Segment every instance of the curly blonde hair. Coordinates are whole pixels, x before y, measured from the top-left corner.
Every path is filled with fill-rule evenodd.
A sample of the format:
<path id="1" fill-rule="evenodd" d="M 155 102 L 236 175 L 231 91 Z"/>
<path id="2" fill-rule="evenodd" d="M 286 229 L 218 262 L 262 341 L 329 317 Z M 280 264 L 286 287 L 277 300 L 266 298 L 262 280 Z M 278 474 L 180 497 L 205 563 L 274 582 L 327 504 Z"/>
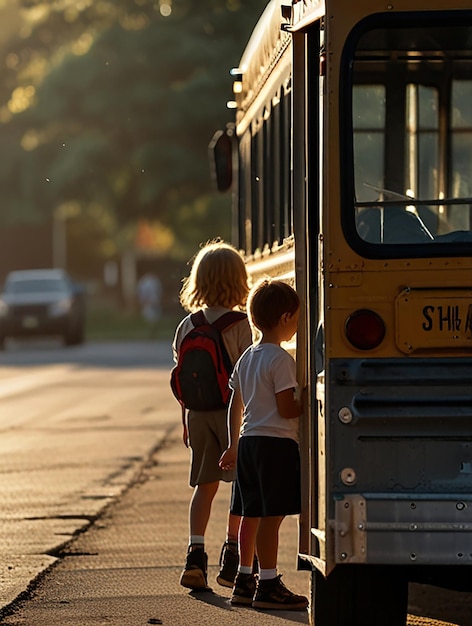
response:
<path id="1" fill-rule="evenodd" d="M 220 306 L 232 309 L 236 307 L 244 307 L 249 290 L 248 277 L 243 258 L 234 247 L 222 241 L 211 241 L 201 248 L 194 259 L 190 274 L 183 282 L 183 286 L 180 293 L 180 302 L 185 310 L 192 312 L 196 311 L 204 306 Z"/>

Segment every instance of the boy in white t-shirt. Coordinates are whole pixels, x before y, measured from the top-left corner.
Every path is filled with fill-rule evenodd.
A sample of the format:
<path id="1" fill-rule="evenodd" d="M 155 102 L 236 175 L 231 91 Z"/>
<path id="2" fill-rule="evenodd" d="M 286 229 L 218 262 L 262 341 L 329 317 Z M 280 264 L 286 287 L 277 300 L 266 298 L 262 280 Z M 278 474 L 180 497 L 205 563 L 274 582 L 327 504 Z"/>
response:
<path id="1" fill-rule="evenodd" d="M 298 443 L 298 432 L 301 407 L 295 395 L 297 385 L 294 359 L 279 344 L 292 338 L 297 328 L 300 304 L 297 293 L 285 282 L 264 280 L 251 291 L 248 307 L 252 324 L 262 332 L 261 341 L 247 349 L 236 363 L 230 382 L 232 393 L 229 410 L 229 446 L 220 459 L 221 468 L 230 471 L 236 467 L 236 481 L 232 507 L 232 513 L 242 513 L 239 540 L 240 563 L 231 598 L 231 604 L 252 606 L 259 609 L 306 610 L 309 600 L 288 590 L 277 575 L 277 560 L 279 527 L 285 516 L 300 513 L 300 461 Z M 259 560 L 259 579 L 251 572 L 255 550 Z"/>

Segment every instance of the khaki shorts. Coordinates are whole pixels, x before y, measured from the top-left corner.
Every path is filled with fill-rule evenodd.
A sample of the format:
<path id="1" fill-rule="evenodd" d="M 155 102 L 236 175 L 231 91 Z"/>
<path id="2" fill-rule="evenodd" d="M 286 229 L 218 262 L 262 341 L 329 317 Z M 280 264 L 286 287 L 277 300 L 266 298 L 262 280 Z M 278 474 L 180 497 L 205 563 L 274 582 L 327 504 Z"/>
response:
<path id="1" fill-rule="evenodd" d="M 189 441 L 191 450 L 190 484 L 193 488 L 197 485 L 219 481 L 232 482 L 235 478 L 235 471 L 226 471 L 219 468 L 218 463 L 221 455 L 228 445 L 228 435 L 226 409 L 216 411 L 189 411 L 188 420 Z"/>

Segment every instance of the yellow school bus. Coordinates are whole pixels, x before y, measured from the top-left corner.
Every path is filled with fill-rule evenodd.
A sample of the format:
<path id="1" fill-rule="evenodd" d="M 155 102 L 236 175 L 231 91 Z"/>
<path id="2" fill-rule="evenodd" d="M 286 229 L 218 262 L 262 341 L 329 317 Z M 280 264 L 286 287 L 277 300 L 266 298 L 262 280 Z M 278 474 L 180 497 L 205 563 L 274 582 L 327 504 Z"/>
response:
<path id="1" fill-rule="evenodd" d="M 212 141 L 215 171 L 220 189 L 232 188 L 234 244 L 243 250 L 252 276 L 280 276 L 295 284 L 303 304 L 296 346 L 297 364 L 305 402 L 301 428 L 302 496 L 298 564 L 312 571 L 311 618 L 316 626 L 398 626 L 406 623 L 409 580 L 469 590 L 472 562 L 472 10 L 469 0 L 271 0 L 255 28 L 238 67 L 232 69 L 234 121 Z"/>

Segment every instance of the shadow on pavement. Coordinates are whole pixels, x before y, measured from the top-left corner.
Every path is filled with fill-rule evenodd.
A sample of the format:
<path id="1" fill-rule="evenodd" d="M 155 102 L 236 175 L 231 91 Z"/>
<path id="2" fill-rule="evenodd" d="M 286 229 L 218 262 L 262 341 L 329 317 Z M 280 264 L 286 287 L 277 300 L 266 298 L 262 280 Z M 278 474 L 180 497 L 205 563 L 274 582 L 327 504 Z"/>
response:
<path id="1" fill-rule="evenodd" d="M 250 616 L 257 616 L 258 614 L 271 616 L 275 619 L 282 619 L 286 621 L 303 624 L 309 624 L 309 620 L 307 611 L 259 611 L 256 609 L 243 607 L 243 610 Z M 212 591 L 207 591 L 199 592 L 193 591 L 189 593 L 189 595 L 199 601 L 216 607 L 230 611 L 234 610 L 233 609 L 228 598 L 223 597 Z"/>

